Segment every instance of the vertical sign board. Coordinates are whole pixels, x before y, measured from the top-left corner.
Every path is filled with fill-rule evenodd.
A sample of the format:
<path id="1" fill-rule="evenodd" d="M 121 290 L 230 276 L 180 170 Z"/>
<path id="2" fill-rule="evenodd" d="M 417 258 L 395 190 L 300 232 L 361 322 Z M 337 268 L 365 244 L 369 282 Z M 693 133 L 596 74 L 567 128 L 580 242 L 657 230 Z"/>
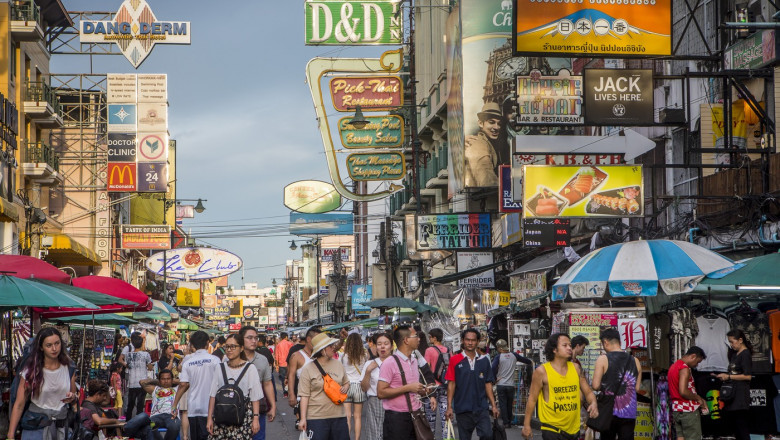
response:
<path id="1" fill-rule="evenodd" d="M 110 201 L 108 193 L 104 188 L 96 191 L 96 208 L 95 217 L 96 223 L 95 234 L 96 232 L 95 250 L 102 261 L 106 261 L 110 259 L 110 243 L 111 239 L 110 234 L 110 210 L 109 203 Z M 102 179 L 104 185 L 106 179 Z"/>
<path id="2" fill-rule="evenodd" d="M 337 45 L 341 46 L 378 45 L 403 45 L 402 35 L 403 27 L 402 16 L 400 12 L 401 0 L 343 0 L 339 1 L 327 0 L 308 0 L 304 3 L 305 13 L 305 45 Z"/>
<path id="3" fill-rule="evenodd" d="M 514 200 L 512 181 L 512 167 L 509 165 L 500 165 L 499 168 L 500 172 L 499 191 L 499 212 L 505 213 L 514 212 L 522 212 L 522 204 Z"/>
<path id="4" fill-rule="evenodd" d="M 358 315 L 368 315 L 370 312 L 370 307 L 361 304 L 372 300 L 372 285 L 353 285 L 351 291 L 351 309 Z"/>
<path id="5" fill-rule="evenodd" d="M 514 0 L 513 41 L 515 54 L 543 54 L 549 56 L 556 54 L 584 57 L 592 55 L 614 55 L 619 58 L 645 56 L 671 56 L 672 42 L 671 37 L 672 21 L 671 0 L 636 1 L 632 2 L 627 1 L 545 2 L 533 0 Z"/>
<path id="6" fill-rule="evenodd" d="M 584 73 L 584 85 L 583 92 L 586 112 L 584 113 L 586 125 L 654 125 L 653 86 L 653 71 L 642 69 L 586 69 Z"/>
<path id="7" fill-rule="evenodd" d="M 457 272 L 461 272 L 492 264 L 494 259 L 493 252 L 462 252 L 457 252 Z M 489 269 L 481 273 L 458 280 L 458 286 L 465 287 L 487 288 L 489 289 L 495 287 L 494 269 Z"/>

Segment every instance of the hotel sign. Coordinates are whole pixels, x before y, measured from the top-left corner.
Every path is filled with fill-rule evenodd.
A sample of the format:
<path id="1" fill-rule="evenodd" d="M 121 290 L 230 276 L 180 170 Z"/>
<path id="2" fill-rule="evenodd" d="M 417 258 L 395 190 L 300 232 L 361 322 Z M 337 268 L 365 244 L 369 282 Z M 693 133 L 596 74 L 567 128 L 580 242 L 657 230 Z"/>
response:
<path id="1" fill-rule="evenodd" d="M 350 154 L 347 158 L 347 166 L 350 178 L 356 181 L 387 180 L 397 180 L 403 178 L 406 171 L 404 154 L 395 152 L 384 152 L 382 153 L 360 153 Z"/>
<path id="2" fill-rule="evenodd" d="M 112 21 L 80 21 L 80 43 L 116 43 L 119 49 L 136 69 L 151 52 L 156 44 L 190 44 L 190 23 L 178 21 L 158 21 L 146 0 L 125 0 L 120 7 Z"/>
<path id="3" fill-rule="evenodd" d="M 346 46 L 373 45 L 399 45 L 403 44 L 402 35 L 403 25 L 400 10 L 401 0 L 379 0 L 367 1 L 345 0 L 306 0 L 305 5 L 305 45 L 342 45 Z"/>
<path id="4" fill-rule="evenodd" d="M 365 127 L 359 129 L 350 124 L 351 116 L 339 119 L 338 127 L 342 145 L 349 149 L 362 149 L 382 147 L 383 148 L 397 148 L 402 146 L 404 135 L 404 122 L 402 117 L 397 115 L 387 115 L 383 116 L 368 116 L 364 118 L 369 121 Z"/>
<path id="5" fill-rule="evenodd" d="M 355 110 L 356 106 L 360 106 L 363 111 L 376 111 L 391 110 L 403 105 L 403 87 L 399 76 L 359 76 L 355 77 L 349 76 L 339 76 L 333 78 L 330 83 L 330 89 L 333 105 L 336 110 L 342 112 L 350 112 Z"/>

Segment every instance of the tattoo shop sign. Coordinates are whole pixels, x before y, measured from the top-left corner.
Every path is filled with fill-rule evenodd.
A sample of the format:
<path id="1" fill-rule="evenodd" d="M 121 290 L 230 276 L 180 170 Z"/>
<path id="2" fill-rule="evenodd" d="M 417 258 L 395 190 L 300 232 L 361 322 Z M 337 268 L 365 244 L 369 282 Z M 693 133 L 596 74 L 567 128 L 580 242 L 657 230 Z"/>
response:
<path id="1" fill-rule="evenodd" d="M 585 125 L 654 125 L 653 98 L 653 70 L 635 69 L 586 69 L 584 75 L 584 85 Z"/>
<path id="2" fill-rule="evenodd" d="M 516 124 L 521 125 L 583 125 L 582 106 L 582 77 L 572 75 L 567 69 L 563 69 L 554 76 L 543 76 L 539 70 L 532 70 L 528 76 L 517 76 L 517 109 Z"/>

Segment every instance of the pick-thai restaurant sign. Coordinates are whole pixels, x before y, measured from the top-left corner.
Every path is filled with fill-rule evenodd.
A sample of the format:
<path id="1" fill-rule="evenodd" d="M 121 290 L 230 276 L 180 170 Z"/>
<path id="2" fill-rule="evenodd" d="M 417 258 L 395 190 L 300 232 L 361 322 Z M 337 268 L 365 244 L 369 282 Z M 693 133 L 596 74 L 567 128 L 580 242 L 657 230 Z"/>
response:
<path id="1" fill-rule="evenodd" d="M 402 45 L 402 16 L 399 12 L 401 0 L 306 0 L 305 5 L 305 45 Z"/>
<path id="2" fill-rule="evenodd" d="M 350 178 L 356 181 L 389 180 L 397 180 L 403 178 L 406 170 L 405 165 L 405 159 L 403 153 L 397 152 L 384 152 L 382 153 L 358 153 L 350 154 L 347 158 L 347 167 Z"/>
<path id="3" fill-rule="evenodd" d="M 615 55 L 621 57 L 670 55 L 672 46 L 671 35 L 672 21 L 671 0 L 655 0 L 647 2 L 629 0 L 623 1 L 550 2 L 538 0 L 514 0 L 514 52 L 519 55 L 540 54 L 547 56 L 554 54 L 568 54 L 572 56 L 601 55 Z"/>
<path id="4" fill-rule="evenodd" d="M 457 252 L 457 271 L 461 272 L 492 264 L 493 262 L 493 252 Z M 494 269 L 490 269 L 478 274 L 458 280 L 458 286 L 465 287 L 492 288 L 495 286 Z"/>
<path id="5" fill-rule="evenodd" d="M 240 269 L 243 263 L 240 257 L 227 251 L 210 248 L 182 248 L 169 251 L 156 253 L 149 257 L 146 262 L 147 269 L 159 275 L 166 273 L 169 278 L 184 280 L 198 280 L 215 278 L 233 273 Z M 239 310 L 236 315 L 240 314 Z"/>
<path id="6" fill-rule="evenodd" d="M 121 225 L 121 249 L 171 249 L 171 229 L 170 225 Z"/>
<path id="7" fill-rule="evenodd" d="M 292 211 L 311 214 L 325 213 L 340 208 L 342 201 L 341 196 L 332 184 L 326 182 L 313 180 L 305 180 L 292 183 L 288 185 L 284 188 L 284 205 Z"/>
<path id="8" fill-rule="evenodd" d="M 534 166 L 528 165 L 523 168 L 524 179 L 523 212 L 524 218 L 545 217 L 549 218 L 564 217 L 641 217 L 644 209 L 642 171 L 642 165 L 580 166 Z"/>
<path id="9" fill-rule="evenodd" d="M 653 70 L 635 69 L 585 69 L 584 74 L 584 83 L 585 125 L 654 125 L 653 88 Z"/>
<path id="10" fill-rule="evenodd" d="M 582 108 L 582 77 L 573 75 L 568 70 L 562 69 L 554 76 L 543 76 L 539 70 L 532 70 L 529 75 L 517 76 L 517 110 L 516 123 L 520 125 L 583 125 Z"/>
<path id="11" fill-rule="evenodd" d="M 337 76 L 330 81 L 330 91 L 334 107 L 337 111 L 344 112 L 354 111 L 358 105 L 364 111 L 383 111 L 393 109 L 403 104 L 403 87 L 399 76 Z"/>
<path id="12" fill-rule="evenodd" d="M 404 137 L 404 122 L 402 117 L 397 115 L 386 115 L 384 116 L 367 116 L 368 123 L 365 127 L 358 129 L 348 122 L 353 118 L 348 116 L 339 120 L 338 127 L 342 145 L 348 149 L 385 148 L 396 148 L 402 145 Z"/>
<path id="13" fill-rule="evenodd" d="M 464 213 L 460 214 L 418 215 L 416 219 L 417 250 L 434 250 L 438 249 L 451 250 L 488 249 L 492 247 L 492 226 L 490 213 Z"/>

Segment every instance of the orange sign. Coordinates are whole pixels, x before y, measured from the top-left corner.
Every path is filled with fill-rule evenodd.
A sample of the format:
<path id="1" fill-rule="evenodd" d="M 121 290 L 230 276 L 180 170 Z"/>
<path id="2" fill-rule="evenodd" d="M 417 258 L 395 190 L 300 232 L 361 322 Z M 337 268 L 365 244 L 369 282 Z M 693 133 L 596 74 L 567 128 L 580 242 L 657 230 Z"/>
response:
<path id="1" fill-rule="evenodd" d="M 136 163 L 116 163 L 110 162 L 107 170 L 108 176 L 107 190 L 117 192 L 135 192 L 137 188 L 136 183 Z"/>
<path id="2" fill-rule="evenodd" d="M 334 107 L 339 112 L 350 112 L 355 110 L 358 105 L 364 111 L 376 111 L 391 110 L 402 105 L 403 88 L 400 78 L 396 76 L 383 76 L 359 77 L 339 76 L 333 78 L 330 82 L 330 89 Z"/>

